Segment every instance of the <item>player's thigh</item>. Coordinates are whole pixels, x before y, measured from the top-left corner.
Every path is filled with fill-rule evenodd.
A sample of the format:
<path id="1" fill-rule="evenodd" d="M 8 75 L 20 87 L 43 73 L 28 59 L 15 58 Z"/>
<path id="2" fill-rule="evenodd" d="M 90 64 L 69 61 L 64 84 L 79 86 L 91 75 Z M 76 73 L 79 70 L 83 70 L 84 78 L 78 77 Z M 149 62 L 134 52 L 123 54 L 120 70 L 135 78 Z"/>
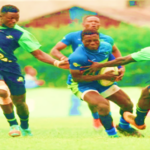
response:
<path id="1" fill-rule="evenodd" d="M 88 91 L 86 91 L 86 94 L 85 92 L 82 98 L 82 99 L 88 103 L 90 105 L 94 105 L 94 106 L 98 105 L 102 105 L 103 104 L 109 106 L 109 104 L 108 100 L 101 96 L 98 92 L 99 91 L 90 90 Z"/>
<path id="2" fill-rule="evenodd" d="M 11 95 L 17 95 L 15 96 L 20 95 L 21 95 L 25 94 L 26 90 L 25 89 L 25 81 L 23 76 L 21 75 L 11 73 L 3 72 L 3 75 L 5 82 L 9 88 L 11 93 Z"/>
<path id="3" fill-rule="evenodd" d="M 133 106 L 133 104 L 129 97 L 124 91 L 120 89 L 120 90 L 115 93 L 112 95 L 106 98 L 108 99 L 115 103 L 121 107 L 126 108 L 132 108 Z"/>

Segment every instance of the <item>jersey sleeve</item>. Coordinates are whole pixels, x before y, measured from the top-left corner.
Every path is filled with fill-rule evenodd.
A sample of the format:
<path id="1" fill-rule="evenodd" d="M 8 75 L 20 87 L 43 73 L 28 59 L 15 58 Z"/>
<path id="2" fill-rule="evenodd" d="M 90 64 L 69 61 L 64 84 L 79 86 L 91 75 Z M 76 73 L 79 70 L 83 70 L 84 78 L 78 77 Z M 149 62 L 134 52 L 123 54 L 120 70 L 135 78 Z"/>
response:
<path id="1" fill-rule="evenodd" d="M 107 35 L 105 35 L 101 33 L 100 34 L 100 40 L 104 41 L 112 45 L 113 46 L 114 45 L 114 41 L 113 38 Z"/>
<path id="2" fill-rule="evenodd" d="M 84 70 L 84 68 L 80 68 L 81 66 L 85 66 L 87 64 L 85 62 L 86 58 L 82 55 L 75 55 L 75 53 L 74 53 L 70 55 L 68 61 L 69 59 L 70 69 L 75 70 Z"/>
<path id="3" fill-rule="evenodd" d="M 63 43 L 67 45 L 67 46 L 71 45 L 71 43 L 73 36 L 72 38 L 72 33 L 67 34 L 64 38 L 63 36 L 63 39 L 60 41 Z"/>
<path id="4" fill-rule="evenodd" d="M 21 47 L 29 52 L 32 52 L 40 48 L 41 46 L 41 45 L 37 40 L 30 32 L 27 31 L 23 32 L 23 33 L 21 37 L 18 42 Z"/>
<path id="5" fill-rule="evenodd" d="M 144 48 L 137 52 L 131 54 L 131 56 L 135 61 L 139 61 L 150 60 L 150 47 L 145 47 L 147 48 Z"/>

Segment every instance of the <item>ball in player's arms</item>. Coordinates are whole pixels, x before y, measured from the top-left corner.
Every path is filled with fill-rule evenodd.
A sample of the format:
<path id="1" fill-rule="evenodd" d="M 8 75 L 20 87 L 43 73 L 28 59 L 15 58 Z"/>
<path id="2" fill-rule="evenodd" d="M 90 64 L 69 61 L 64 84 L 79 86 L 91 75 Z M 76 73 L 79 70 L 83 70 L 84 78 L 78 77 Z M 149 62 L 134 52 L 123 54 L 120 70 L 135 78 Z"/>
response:
<path id="1" fill-rule="evenodd" d="M 100 74 L 102 75 L 103 74 L 111 73 L 115 75 L 119 75 L 118 68 L 116 67 L 105 67 L 101 69 L 99 73 Z M 114 83 L 113 81 L 107 80 L 99 80 L 99 83 L 103 86 L 108 86 Z"/>

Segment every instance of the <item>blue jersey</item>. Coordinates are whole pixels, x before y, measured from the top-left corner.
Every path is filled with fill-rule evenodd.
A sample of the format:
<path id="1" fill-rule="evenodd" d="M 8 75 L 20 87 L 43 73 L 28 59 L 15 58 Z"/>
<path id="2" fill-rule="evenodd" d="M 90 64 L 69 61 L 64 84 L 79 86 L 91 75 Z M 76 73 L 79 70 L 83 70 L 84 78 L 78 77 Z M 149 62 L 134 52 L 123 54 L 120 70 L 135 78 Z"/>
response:
<path id="1" fill-rule="evenodd" d="M 75 70 L 79 70 L 81 71 L 86 69 L 84 68 L 79 68 L 82 66 L 87 66 L 91 65 L 91 62 L 87 61 L 90 60 L 96 62 L 106 62 L 115 58 L 114 57 L 112 54 L 112 47 L 109 43 L 105 42 L 100 42 L 100 46 L 99 46 L 98 50 L 90 50 L 86 48 L 82 45 L 76 49 L 76 51 L 72 53 L 69 57 L 69 59 L 70 69 Z M 80 86 L 85 85 L 95 85 L 99 84 L 98 81 L 93 81 L 89 82 L 78 82 L 79 87 Z M 69 75 L 67 83 L 70 85 L 71 84 L 73 80 L 71 75 Z M 97 71 L 96 74 L 97 75 L 99 71 Z M 86 74 L 86 73 L 87 72 L 83 73 Z"/>
<path id="2" fill-rule="evenodd" d="M 74 52 L 76 49 L 76 48 L 82 45 L 81 35 L 82 31 L 76 31 L 78 32 L 73 32 L 66 35 L 61 41 L 63 43 L 67 45 L 68 47 L 70 44 Z M 99 34 L 100 38 L 100 41 L 104 41 L 110 44 L 111 44 L 112 47 L 114 43 L 114 41 L 110 36 L 102 34 L 102 33 Z"/>
<path id="3" fill-rule="evenodd" d="M 21 26 L 15 25 L 14 28 L 11 28 L 0 26 L 0 71 L 4 71 L 9 72 L 16 74 L 21 74 L 20 68 L 18 64 L 17 63 L 17 59 L 14 54 L 14 52 L 17 48 L 21 47 L 29 52 L 33 52 L 35 50 L 39 49 L 39 48 L 41 45 L 39 43 L 32 34 L 20 27 Z"/>

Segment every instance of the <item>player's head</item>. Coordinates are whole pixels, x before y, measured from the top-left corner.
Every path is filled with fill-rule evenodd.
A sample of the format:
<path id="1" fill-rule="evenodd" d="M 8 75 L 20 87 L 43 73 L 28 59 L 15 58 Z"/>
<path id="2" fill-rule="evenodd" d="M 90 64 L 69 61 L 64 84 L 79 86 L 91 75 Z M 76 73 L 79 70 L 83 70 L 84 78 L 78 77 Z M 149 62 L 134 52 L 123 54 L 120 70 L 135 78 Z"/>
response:
<path id="1" fill-rule="evenodd" d="M 100 20 L 98 16 L 92 15 L 87 15 L 89 16 L 85 16 L 83 20 L 83 25 L 84 29 L 91 29 L 98 30 L 100 26 Z"/>
<path id="2" fill-rule="evenodd" d="M 82 33 L 82 41 L 85 47 L 91 50 L 97 50 L 100 44 L 99 37 L 99 33 L 95 30 L 85 29 L 87 30 L 83 30 Z"/>
<path id="3" fill-rule="evenodd" d="M 16 23 L 18 22 L 19 18 L 19 10 L 16 6 L 10 5 L 6 5 L 2 6 L 2 7 L 0 11 L 0 17 L 2 26 L 7 26 L 5 27 L 13 28 Z"/>

